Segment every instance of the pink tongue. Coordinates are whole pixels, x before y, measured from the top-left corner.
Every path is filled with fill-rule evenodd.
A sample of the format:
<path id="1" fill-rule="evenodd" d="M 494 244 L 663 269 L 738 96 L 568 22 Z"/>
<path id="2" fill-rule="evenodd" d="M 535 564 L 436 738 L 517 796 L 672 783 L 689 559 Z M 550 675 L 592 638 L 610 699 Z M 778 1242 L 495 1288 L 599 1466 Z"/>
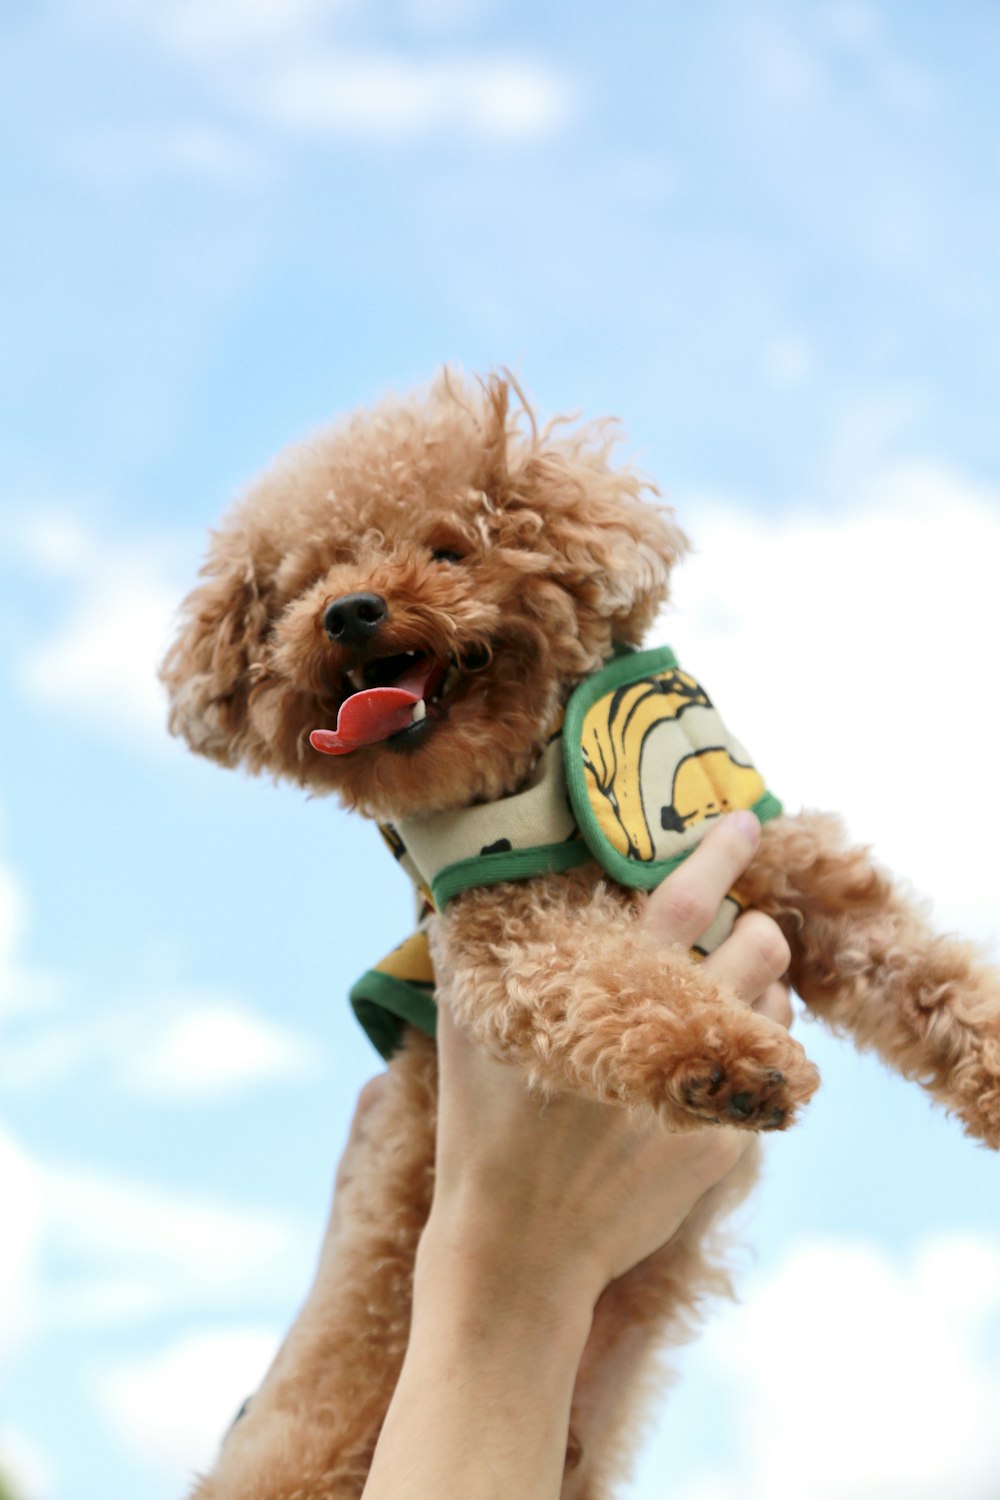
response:
<path id="1" fill-rule="evenodd" d="M 364 689 L 348 697 L 339 709 L 336 731 L 318 729 L 311 732 L 310 742 L 314 749 L 327 754 L 344 754 L 366 745 L 378 743 L 405 728 L 412 722 L 414 705 L 420 701 L 434 665 L 432 660 L 425 658 L 416 662 L 409 673 L 391 686 Z"/>

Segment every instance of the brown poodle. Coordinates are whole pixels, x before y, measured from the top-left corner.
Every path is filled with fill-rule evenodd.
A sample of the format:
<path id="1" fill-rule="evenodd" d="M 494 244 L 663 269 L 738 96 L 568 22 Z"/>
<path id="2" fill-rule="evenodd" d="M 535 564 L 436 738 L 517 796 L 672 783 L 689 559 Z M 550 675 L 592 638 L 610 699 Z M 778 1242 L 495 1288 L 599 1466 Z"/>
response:
<path id="1" fill-rule="evenodd" d="M 637 647 L 662 606 L 686 540 L 637 473 L 612 466 L 608 427 L 537 426 L 525 402 L 512 412 L 509 380 L 466 381 L 447 373 L 423 397 L 389 401 L 282 455 L 215 534 L 203 582 L 186 600 L 181 631 L 164 664 L 173 730 L 218 762 L 285 777 L 373 818 L 437 910 L 428 920 L 438 992 L 481 1044 L 525 1069 L 539 1086 L 655 1111 L 672 1130 L 718 1120 L 753 1130 L 785 1128 L 817 1087 L 817 1072 L 790 1034 L 712 987 L 695 952 L 657 948 L 637 924 L 650 877 L 619 884 L 595 863 L 561 793 L 552 816 L 569 817 L 557 857 L 515 871 L 509 838 L 485 846 L 475 883 L 445 888 L 406 848 L 411 834 L 444 829 L 447 869 L 461 868 L 461 827 L 534 786 L 577 688 Z M 580 785 L 595 793 L 612 840 L 640 865 L 666 845 L 671 861 L 651 864 L 658 879 L 729 805 L 755 805 L 765 821 L 759 849 L 731 904 L 757 907 L 777 919 L 792 949 L 790 981 L 812 1010 L 924 1087 L 982 1141 L 1000 1147 L 1000 979 L 966 943 L 932 933 L 919 910 L 825 815 L 783 816 L 735 741 L 700 743 L 685 756 L 650 838 L 617 831 L 628 796 L 602 782 L 599 736 L 585 721 Z M 349 1184 L 345 1229 L 266 1380 L 198 1493 L 199 1500 L 342 1500 L 359 1495 L 406 1346 L 412 1261 L 431 1198 L 436 1078 L 431 1028 L 403 1004 L 375 1036 L 391 1056 L 389 1085 L 373 1110 Z M 714 1234 L 721 1215 L 750 1187 L 757 1159 L 752 1151 L 658 1256 L 608 1289 L 598 1306 L 576 1393 L 563 1497 L 596 1500 L 621 1471 L 654 1351 L 685 1336 L 702 1299 L 727 1284 Z M 669 700 L 674 718 L 715 711 L 697 681 L 670 664 L 621 691 Z M 359 1015 L 372 1021 L 369 1000 L 356 996 Z M 708 781 L 680 782 L 708 766 Z"/>

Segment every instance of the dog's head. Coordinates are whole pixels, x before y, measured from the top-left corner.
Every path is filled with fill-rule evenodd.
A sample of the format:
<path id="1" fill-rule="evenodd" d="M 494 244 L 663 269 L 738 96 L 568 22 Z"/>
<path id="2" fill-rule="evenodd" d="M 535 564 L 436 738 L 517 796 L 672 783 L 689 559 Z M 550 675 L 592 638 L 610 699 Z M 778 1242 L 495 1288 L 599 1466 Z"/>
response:
<path id="1" fill-rule="evenodd" d="M 540 433 L 525 402 L 512 408 L 510 382 L 499 377 L 472 384 L 447 371 L 425 397 L 388 401 L 283 454 L 214 534 L 203 582 L 184 602 L 181 629 L 161 672 L 171 697 L 170 727 L 204 755 L 339 794 L 344 803 L 384 820 L 466 805 L 513 791 L 534 763 L 571 686 L 610 657 L 614 642 L 638 643 L 667 595 L 670 568 L 687 544 L 667 514 L 641 498 L 650 486 L 631 470 L 611 467 L 608 424 L 573 430 L 558 422 Z"/>

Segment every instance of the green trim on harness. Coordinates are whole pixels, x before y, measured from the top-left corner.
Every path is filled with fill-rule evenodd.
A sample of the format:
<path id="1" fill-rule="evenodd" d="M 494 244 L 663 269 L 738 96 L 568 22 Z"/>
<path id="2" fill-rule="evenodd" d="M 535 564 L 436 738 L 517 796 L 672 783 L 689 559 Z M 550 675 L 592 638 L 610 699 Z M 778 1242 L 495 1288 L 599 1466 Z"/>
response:
<path id="1" fill-rule="evenodd" d="M 561 873 L 593 861 L 620 885 L 650 891 L 687 858 L 715 820 L 732 807 L 750 807 L 762 823 L 781 814 L 783 805 L 765 786 L 740 744 L 729 733 L 701 685 L 680 667 L 669 646 L 643 650 L 617 646 L 615 657 L 571 692 L 561 729 L 552 736 L 525 788 L 495 803 L 382 828 L 383 835 L 404 870 L 439 911 L 467 888 Z M 422 966 L 405 943 L 393 956 L 395 972 L 369 970 L 349 993 L 356 1016 L 382 1056 L 388 1059 L 399 1045 L 407 1023 L 433 1037 L 437 1014 L 425 947 Z M 725 939 L 740 906 L 730 899 L 698 950 L 705 953 Z"/>
<path id="2" fill-rule="evenodd" d="M 560 873 L 593 860 L 593 853 L 582 839 L 574 838 L 571 842 L 540 846 L 527 850 L 512 850 L 471 857 L 448 866 L 432 879 L 431 888 L 436 908 L 440 910 L 457 895 L 470 887 L 530 879 L 547 873 Z"/>
<path id="3" fill-rule="evenodd" d="M 349 992 L 350 1003 L 357 1019 L 382 1057 L 388 1061 L 400 1045 L 406 1025 L 411 1025 L 431 1037 L 435 1037 L 437 1011 L 433 989 L 371 969 L 362 975 Z"/>

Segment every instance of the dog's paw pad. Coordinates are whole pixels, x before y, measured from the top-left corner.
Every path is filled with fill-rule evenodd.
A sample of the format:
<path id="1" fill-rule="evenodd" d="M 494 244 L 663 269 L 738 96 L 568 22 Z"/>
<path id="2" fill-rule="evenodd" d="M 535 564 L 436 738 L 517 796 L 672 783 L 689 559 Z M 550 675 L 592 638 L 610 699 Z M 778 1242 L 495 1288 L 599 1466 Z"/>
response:
<path id="1" fill-rule="evenodd" d="M 755 1103 L 753 1094 L 748 1091 L 742 1091 L 729 1097 L 728 1113 L 731 1118 L 742 1121 L 747 1119 L 754 1113 Z"/>
<path id="2" fill-rule="evenodd" d="M 720 1123 L 753 1130 L 775 1130 L 783 1128 L 793 1115 L 796 1101 L 785 1073 L 750 1057 L 734 1057 L 725 1065 L 692 1064 L 689 1075 L 675 1081 L 675 1096 L 686 1111 L 708 1122 Z"/>
<path id="3" fill-rule="evenodd" d="M 725 1080 L 725 1073 L 721 1066 L 715 1065 L 708 1074 L 690 1079 L 684 1085 L 683 1093 L 686 1104 L 697 1110 L 700 1100 L 713 1098 L 722 1086 Z"/>

